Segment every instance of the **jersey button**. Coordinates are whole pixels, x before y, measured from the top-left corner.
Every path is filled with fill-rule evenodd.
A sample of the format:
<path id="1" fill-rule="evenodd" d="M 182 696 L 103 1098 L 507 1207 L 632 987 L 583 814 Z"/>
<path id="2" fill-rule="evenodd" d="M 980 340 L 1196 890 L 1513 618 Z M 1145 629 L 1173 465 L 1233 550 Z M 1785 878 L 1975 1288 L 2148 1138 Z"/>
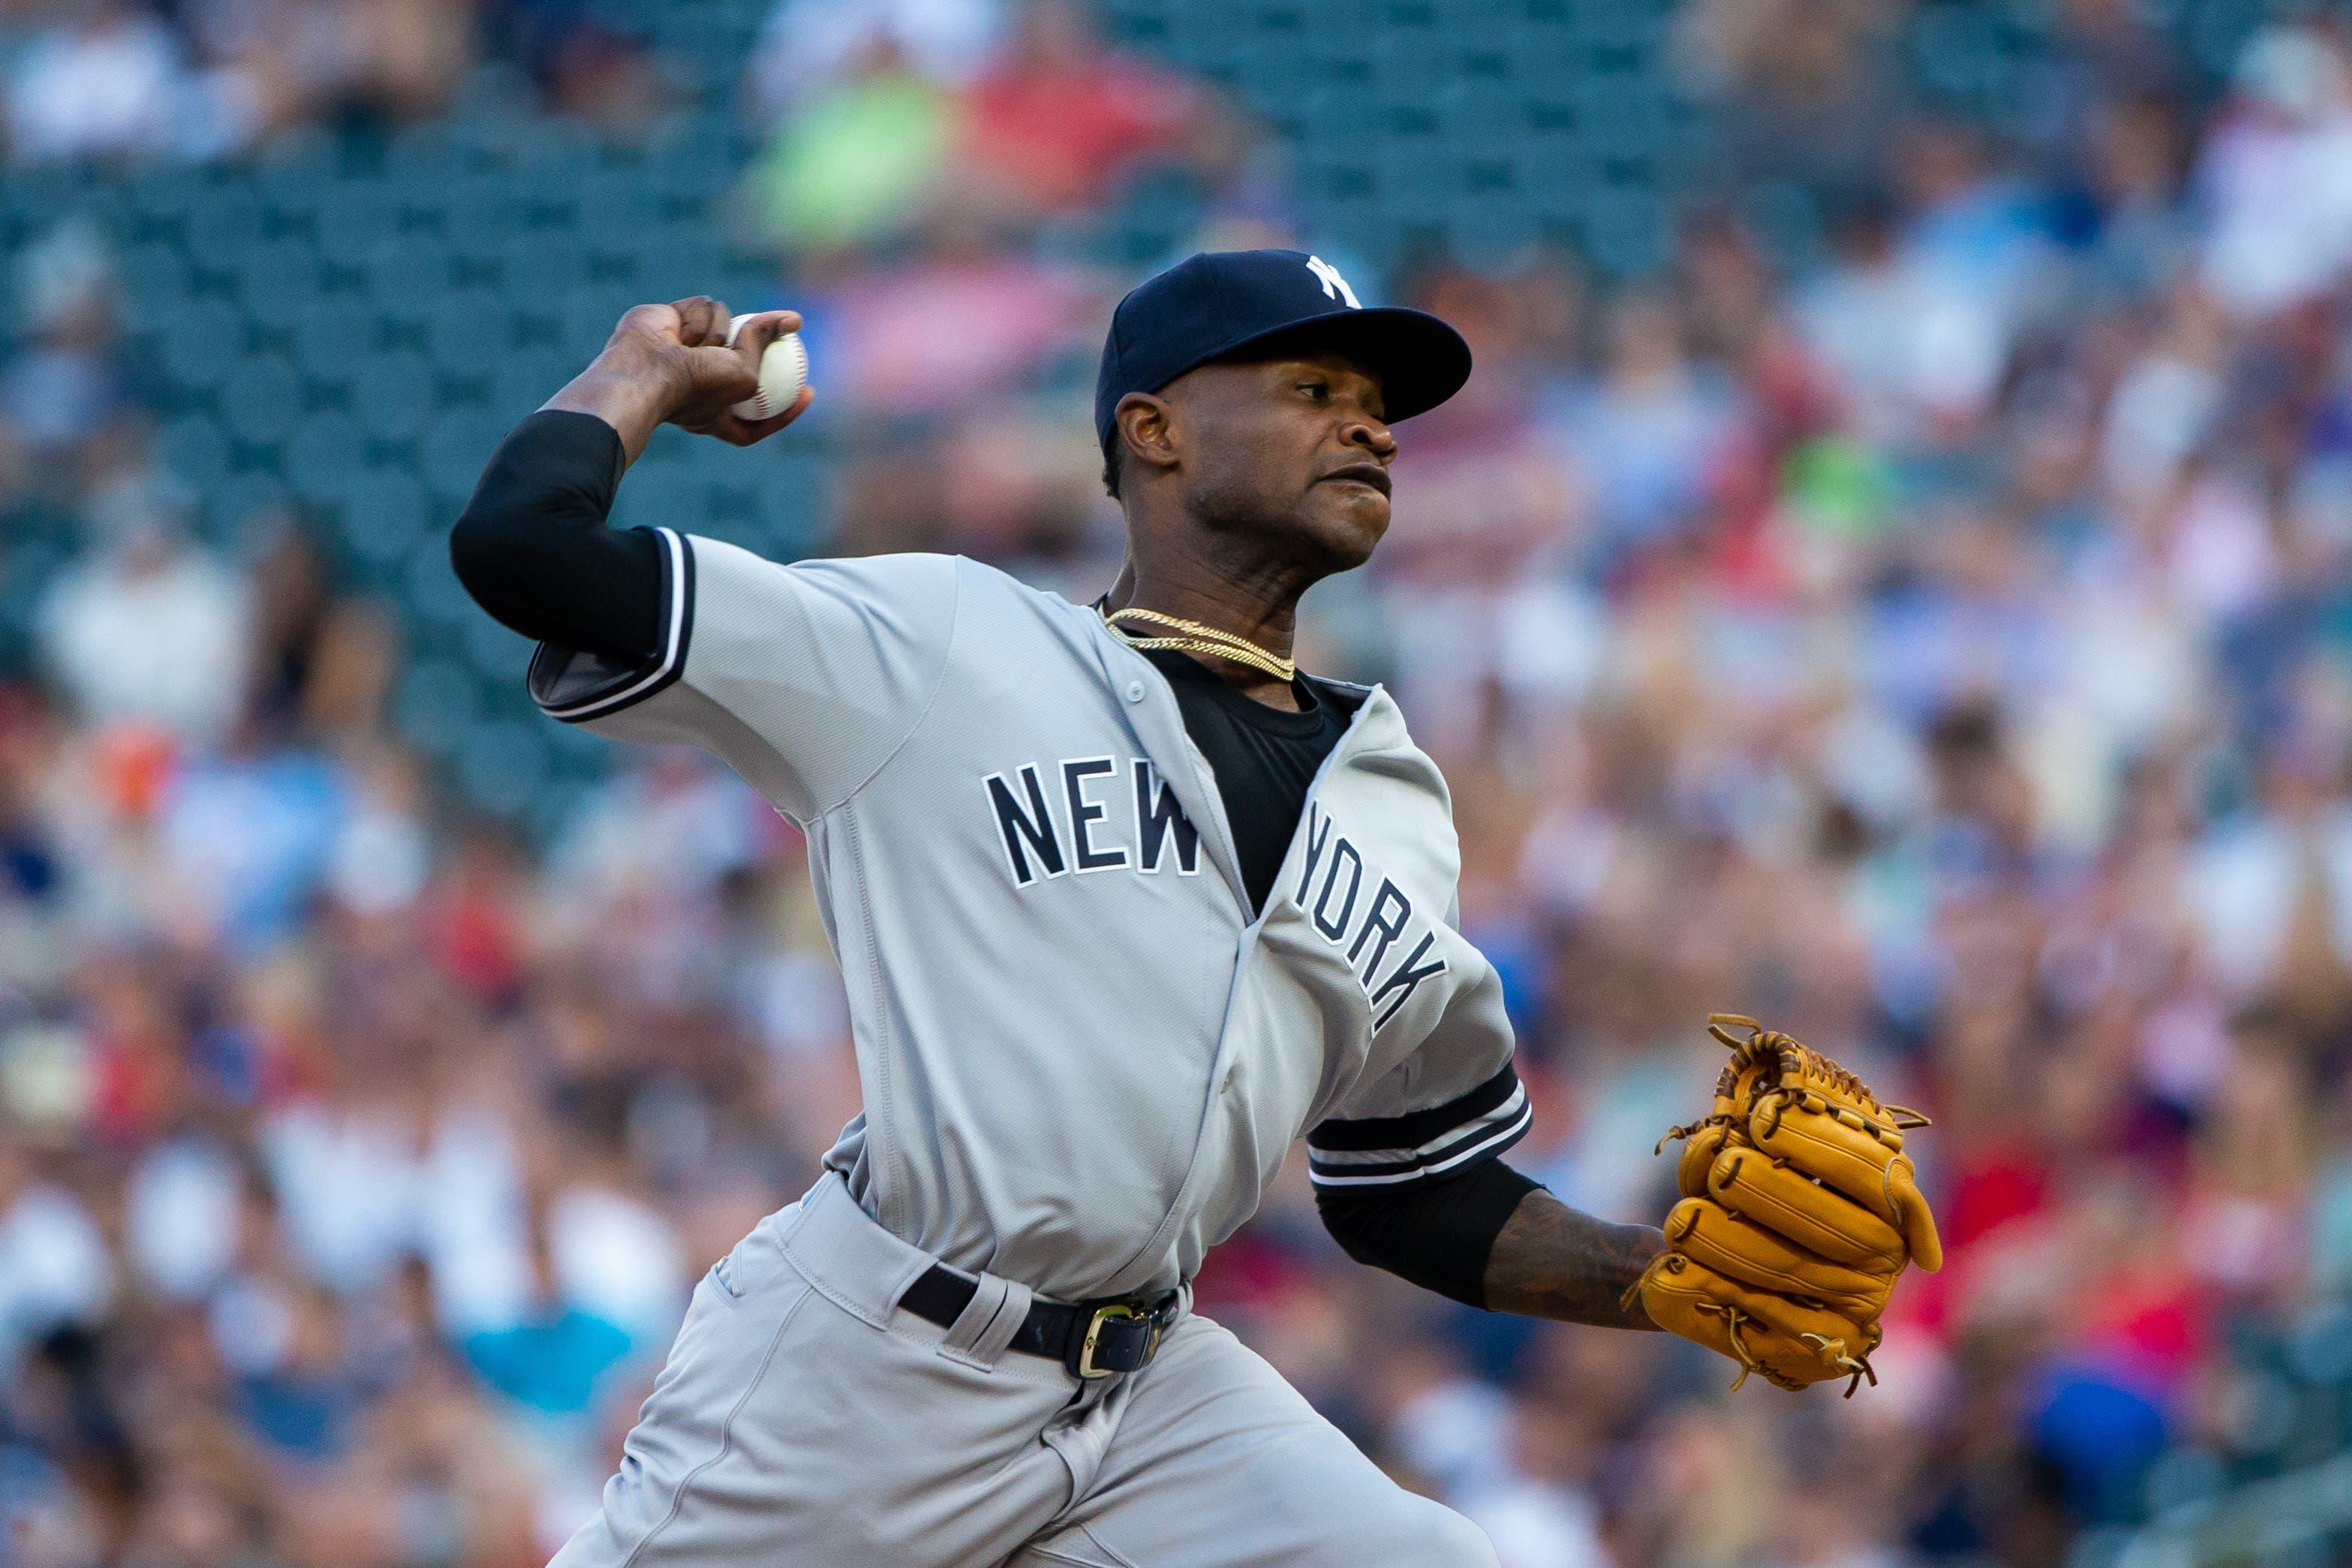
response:
<path id="1" fill-rule="evenodd" d="M 1146 693 L 1146 687 L 1139 679 L 1129 681 L 1125 689 L 1125 696 L 1131 704 L 1142 701 Z"/>

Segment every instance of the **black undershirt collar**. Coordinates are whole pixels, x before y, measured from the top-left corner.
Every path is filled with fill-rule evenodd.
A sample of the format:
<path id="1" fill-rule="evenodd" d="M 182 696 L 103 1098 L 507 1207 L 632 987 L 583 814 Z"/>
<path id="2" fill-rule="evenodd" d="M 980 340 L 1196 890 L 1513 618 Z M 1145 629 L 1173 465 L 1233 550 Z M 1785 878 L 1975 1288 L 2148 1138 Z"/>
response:
<path id="1" fill-rule="evenodd" d="M 1300 674 L 1291 683 L 1301 711 L 1281 711 L 1252 697 L 1180 650 L 1139 650 L 1168 677 L 1188 732 L 1214 773 L 1253 914 L 1263 910 L 1303 814 L 1307 792 L 1322 765 L 1348 727 L 1355 705 L 1346 691 Z"/>

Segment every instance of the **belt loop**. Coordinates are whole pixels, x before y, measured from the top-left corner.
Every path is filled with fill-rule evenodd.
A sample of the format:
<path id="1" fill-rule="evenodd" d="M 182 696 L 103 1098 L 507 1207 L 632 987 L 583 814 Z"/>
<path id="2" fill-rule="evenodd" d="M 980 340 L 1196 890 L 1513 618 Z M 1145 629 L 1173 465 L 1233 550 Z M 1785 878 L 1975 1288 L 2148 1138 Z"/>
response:
<path id="1" fill-rule="evenodd" d="M 992 1368 L 1002 1357 L 1027 1315 L 1034 1297 L 1028 1286 L 987 1273 L 979 1274 L 976 1292 L 947 1333 L 941 1351 L 982 1367 Z"/>
<path id="2" fill-rule="evenodd" d="M 1031 1288 L 1018 1281 L 1005 1281 L 1005 1300 L 994 1317 L 974 1344 L 973 1353 L 992 1366 L 1004 1354 L 1030 1312 L 1034 1298 Z"/>

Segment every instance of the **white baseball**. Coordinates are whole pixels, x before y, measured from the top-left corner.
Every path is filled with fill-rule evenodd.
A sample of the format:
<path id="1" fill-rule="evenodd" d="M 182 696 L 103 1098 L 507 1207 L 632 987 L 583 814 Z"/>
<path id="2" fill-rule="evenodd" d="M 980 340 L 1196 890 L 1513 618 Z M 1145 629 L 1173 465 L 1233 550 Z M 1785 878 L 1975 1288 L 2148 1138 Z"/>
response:
<path id="1" fill-rule="evenodd" d="M 761 356 L 757 391 L 752 397 L 731 406 L 730 412 L 743 420 L 755 422 L 771 418 L 790 407 L 808 380 L 809 364 L 806 350 L 798 333 L 786 333 L 770 343 Z M 731 346 L 751 316 L 737 316 L 730 324 L 726 341 Z"/>

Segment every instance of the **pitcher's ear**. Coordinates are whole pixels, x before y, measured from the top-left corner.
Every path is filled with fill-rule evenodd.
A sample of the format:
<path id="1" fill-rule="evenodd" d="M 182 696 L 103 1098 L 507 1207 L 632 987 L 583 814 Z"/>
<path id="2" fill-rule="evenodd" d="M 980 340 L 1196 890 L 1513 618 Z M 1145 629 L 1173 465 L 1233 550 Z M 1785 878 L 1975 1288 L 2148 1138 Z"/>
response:
<path id="1" fill-rule="evenodd" d="M 1175 466 L 1181 457 L 1177 414 L 1171 404 L 1154 394 L 1130 392 L 1120 400 L 1114 415 L 1118 441 L 1129 461 L 1122 465 L 1122 475 L 1132 475 L 1135 464 L 1164 470 Z"/>

